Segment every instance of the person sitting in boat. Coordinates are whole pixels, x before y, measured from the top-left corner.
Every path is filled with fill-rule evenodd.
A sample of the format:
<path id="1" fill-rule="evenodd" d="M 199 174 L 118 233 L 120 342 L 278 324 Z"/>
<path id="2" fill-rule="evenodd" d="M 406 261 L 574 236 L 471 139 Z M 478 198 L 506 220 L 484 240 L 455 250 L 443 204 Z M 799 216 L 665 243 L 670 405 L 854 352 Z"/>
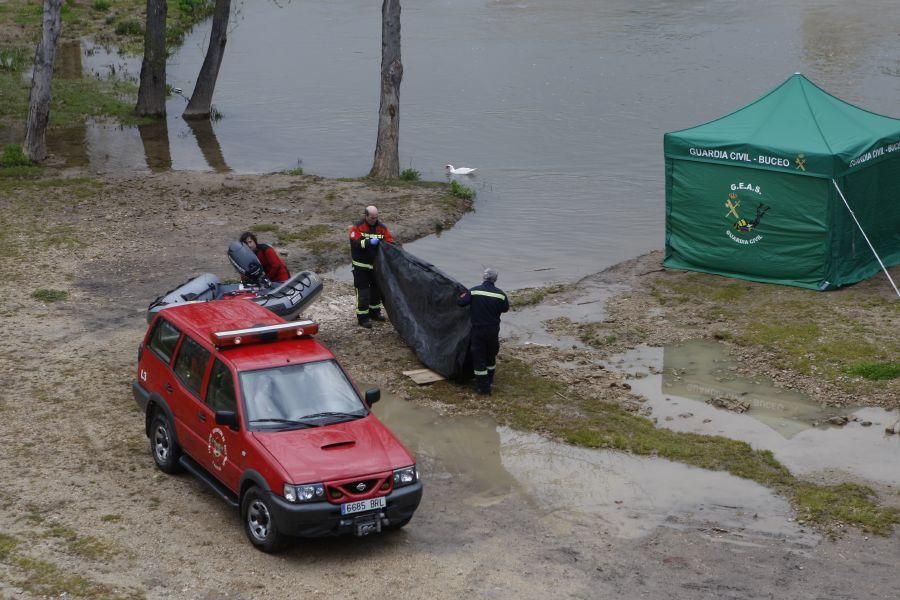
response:
<path id="1" fill-rule="evenodd" d="M 257 237 L 253 232 L 248 231 L 241 234 L 240 238 L 240 242 L 248 247 L 257 257 L 270 281 L 275 282 L 283 282 L 290 279 L 290 274 L 285 263 L 277 253 L 275 249 L 270 245 L 259 243 Z"/>

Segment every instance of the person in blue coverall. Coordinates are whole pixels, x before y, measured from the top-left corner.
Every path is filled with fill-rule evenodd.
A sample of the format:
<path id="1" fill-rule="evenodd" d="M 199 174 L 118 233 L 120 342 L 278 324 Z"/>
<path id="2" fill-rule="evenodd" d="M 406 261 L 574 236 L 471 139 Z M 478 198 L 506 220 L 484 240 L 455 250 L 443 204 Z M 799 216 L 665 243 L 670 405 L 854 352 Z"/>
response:
<path id="1" fill-rule="evenodd" d="M 479 394 L 490 395 L 496 367 L 496 359 L 499 349 L 500 314 L 508 311 L 510 306 L 507 295 L 495 285 L 499 272 L 491 267 L 484 270 L 482 284 L 474 287 L 460 294 L 457 300 L 458 306 L 469 306 L 472 328 L 470 342 L 470 349 L 476 383 L 476 389 Z"/>

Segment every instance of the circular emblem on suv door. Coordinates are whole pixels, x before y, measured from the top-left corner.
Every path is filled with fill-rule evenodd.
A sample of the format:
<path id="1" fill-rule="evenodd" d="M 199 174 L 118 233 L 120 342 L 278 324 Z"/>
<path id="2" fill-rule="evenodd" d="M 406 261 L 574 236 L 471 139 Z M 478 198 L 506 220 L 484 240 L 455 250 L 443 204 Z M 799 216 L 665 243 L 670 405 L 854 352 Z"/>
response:
<path id="1" fill-rule="evenodd" d="M 224 432 L 219 428 L 214 428 L 210 434 L 208 440 L 208 451 L 212 465 L 215 469 L 221 471 L 225 465 L 228 459 L 227 446 Z"/>

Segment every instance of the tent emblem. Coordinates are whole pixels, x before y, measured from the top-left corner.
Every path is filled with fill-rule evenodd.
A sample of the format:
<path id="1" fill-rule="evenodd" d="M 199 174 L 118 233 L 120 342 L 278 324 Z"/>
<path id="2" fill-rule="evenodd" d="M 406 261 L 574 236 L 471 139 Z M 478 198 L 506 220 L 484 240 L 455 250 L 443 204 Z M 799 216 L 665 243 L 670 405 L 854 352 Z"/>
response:
<path id="1" fill-rule="evenodd" d="M 737 194 L 733 193 L 729 194 L 729 200 L 725 201 L 725 206 L 729 208 L 729 212 L 725 214 L 726 219 L 729 215 L 734 215 L 735 219 L 740 219 L 740 215 L 737 213 L 737 209 L 740 205 L 740 200 L 737 200 L 738 197 Z M 736 203 L 732 202 L 737 199 Z"/>
<path id="2" fill-rule="evenodd" d="M 806 161 L 804 153 L 799 153 L 795 160 L 796 167 L 802 171 L 806 171 Z"/>

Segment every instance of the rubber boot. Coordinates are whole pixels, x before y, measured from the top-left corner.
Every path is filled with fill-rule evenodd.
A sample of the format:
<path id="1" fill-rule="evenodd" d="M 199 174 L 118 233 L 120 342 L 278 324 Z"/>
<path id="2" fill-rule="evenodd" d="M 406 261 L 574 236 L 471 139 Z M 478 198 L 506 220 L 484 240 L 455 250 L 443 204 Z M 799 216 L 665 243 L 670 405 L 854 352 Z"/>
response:
<path id="1" fill-rule="evenodd" d="M 382 314 L 380 309 L 370 309 L 370 319 L 381 322 L 385 322 L 386 320 L 385 316 Z"/>
<path id="2" fill-rule="evenodd" d="M 369 316 L 359 316 L 358 321 L 359 326 L 365 328 L 370 329 L 373 327 L 371 322 Z"/>

